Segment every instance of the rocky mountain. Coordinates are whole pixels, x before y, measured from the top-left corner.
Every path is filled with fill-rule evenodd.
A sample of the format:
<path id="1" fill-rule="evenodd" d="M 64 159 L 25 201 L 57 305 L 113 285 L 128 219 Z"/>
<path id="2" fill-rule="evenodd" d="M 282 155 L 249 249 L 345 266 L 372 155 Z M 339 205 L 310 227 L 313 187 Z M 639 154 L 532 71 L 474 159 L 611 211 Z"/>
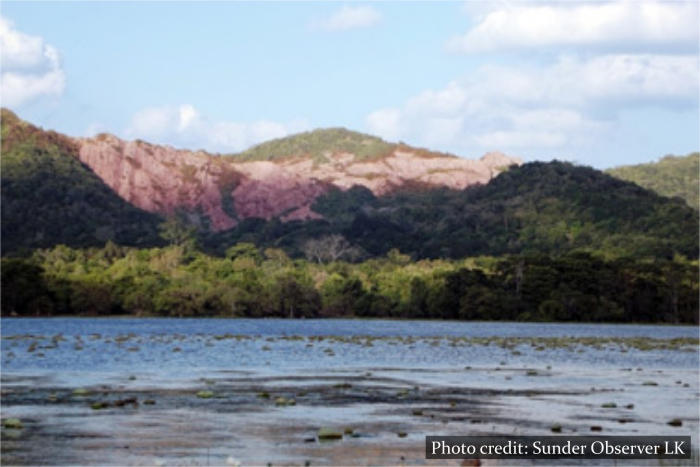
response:
<path id="1" fill-rule="evenodd" d="M 562 254 L 572 251 L 599 252 L 609 257 L 673 258 L 675 254 L 698 258 L 698 213 L 679 199 L 669 198 L 593 169 L 559 162 L 521 164 L 520 160 L 493 152 L 475 161 L 398 144 L 343 129 L 318 130 L 264 143 L 240 154 L 222 155 L 176 149 L 102 134 L 92 138 L 73 138 L 32 126 L 4 109 L 2 113 L 2 254 L 61 244 L 80 247 L 104 245 L 109 240 L 122 245 L 150 246 L 194 240 L 205 250 L 222 256 L 235 243 L 249 242 L 261 247 L 283 248 L 291 257 L 305 255 L 310 240 L 336 239 L 358 258 L 382 256 L 395 248 L 415 258 L 430 258 L 512 254 Z"/>
<path id="2" fill-rule="evenodd" d="M 72 140 L 77 148 L 76 156 L 96 174 L 123 199 L 146 211 L 166 215 L 180 209 L 199 216 L 199 221 L 214 231 L 228 230 L 246 218 L 279 218 L 283 221 L 313 219 L 322 217 L 310 207 L 320 195 L 335 187 L 345 190 L 353 186 L 364 186 L 377 195 L 383 195 L 405 186 L 464 188 L 476 184 L 484 184 L 505 168 L 522 161 L 497 153 L 490 153 L 477 160 L 469 160 L 398 144 L 390 144 L 373 137 L 342 129 L 315 130 L 315 131 L 265 143 L 238 155 L 223 156 L 183 150 L 136 141 L 124 141 L 112 135 L 102 134 L 92 138 L 77 138 Z"/>
<path id="3" fill-rule="evenodd" d="M 700 179 L 700 153 L 696 152 L 683 156 L 668 155 L 653 163 L 617 167 L 606 171 L 608 173 L 616 177 L 633 182 L 645 188 L 653 190 L 662 195 L 670 197 L 679 197 L 685 200 L 691 207 L 698 209 L 700 205 L 699 195 Z"/>

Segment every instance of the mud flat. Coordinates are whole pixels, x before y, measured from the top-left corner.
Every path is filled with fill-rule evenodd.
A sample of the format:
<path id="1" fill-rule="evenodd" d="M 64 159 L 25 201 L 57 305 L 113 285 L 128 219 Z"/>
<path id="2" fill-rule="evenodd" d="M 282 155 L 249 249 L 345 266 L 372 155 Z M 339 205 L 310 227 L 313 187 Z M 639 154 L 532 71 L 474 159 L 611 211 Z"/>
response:
<path id="1" fill-rule="evenodd" d="M 424 449 L 425 435 L 558 435 L 698 435 L 698 340 L 688 331 L 648 329 L 662 337 L 521 335 L 505 337 L 458 335 L 320 335 L 330 330 L 311 322 L 308 334 L 222 332 L 217 324 L 211 332 L 173 333 L 165 319 L 157 332 L 121 332 L 103 324 L 97 333 L 92 325 L 72 321 L 60 332 L 48 333 L 34 325 L 34 330 L 3 322 L 2 355 L 2 465 L 459 465 L 461 461 L 426 461 Z M 501 465 L 505 462 L 482 460 L 482 465 Z"/>

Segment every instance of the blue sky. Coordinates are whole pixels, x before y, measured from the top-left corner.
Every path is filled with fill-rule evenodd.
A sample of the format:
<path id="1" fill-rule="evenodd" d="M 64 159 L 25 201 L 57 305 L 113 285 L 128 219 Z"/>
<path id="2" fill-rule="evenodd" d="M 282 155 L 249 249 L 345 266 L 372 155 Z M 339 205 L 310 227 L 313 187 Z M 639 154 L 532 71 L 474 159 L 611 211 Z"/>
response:
<path id="1" fill-rule="evenodd" d="M 565 159 L 600 168 L 654 160 L 668 153 L 685 154 L 699 148 L 698 83 L 698 1 L 657 2 L 613 0 L 593 2 L 377 2 L 373 3 L 265 2 L 3 2 L 0 35 L 2 55 L 2 104 L 33 123 L 80 137 L 105 131 L 124 137 L 218 152 L 236 152 L 264 140 L 318 127 L 340 126 L 472 158 L 494 149 L 531 160 Z"/>

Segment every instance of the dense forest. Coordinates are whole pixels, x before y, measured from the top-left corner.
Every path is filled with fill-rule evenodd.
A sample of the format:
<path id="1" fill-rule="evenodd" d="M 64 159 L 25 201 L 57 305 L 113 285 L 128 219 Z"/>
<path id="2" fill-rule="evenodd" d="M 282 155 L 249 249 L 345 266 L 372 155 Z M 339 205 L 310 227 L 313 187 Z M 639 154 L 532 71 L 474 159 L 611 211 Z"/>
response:
<path id="1" fill-rule="evenodd" d="M 108 239 L 122 244 L 151 246 L 164 245 L 159 236 L 158 226 L 163 220 L 159 217 L 136 208 L 122 199 L 89 169 L 73 156 L 76 150 L 70 139 L 58 133 L 43 131 L 21 121 L 14 114 L 2 109 L 2 159 L 0 184 L 2 196 L 2 254 L 19 253 L 35 248 L 65 244 L 78 247 L 103 246 Z"/>
<path id="2" fill-rule="evenodd" d="M 597 252 L 611 258 L 626 256 L 671 259 L 677 254 L 692 258 L 698 258 L 698 213 L 681 200 L 668 198 L 593 169 L 556 161 L 547 163 L 537 162 L 511 168 L 485 185 L 472 187 L 460 191 L 447 189 L 405 190 L 377 198 L 367 189 L 358 186 L 347 191 L 335 190 L 317 199 L 312 208 L 324 216 L 323 220 L 285 223 L 255 219 L 244 220 L 237 228 L 218 234 L 202 234 L 200 239 L 206 250 L 219 255 L 229 246 L 241 241 L 282 248 L 295 258 L 301 256 L 307 239 L 334 234 L 341 235 L 355 247 L 345 259 L 369 258 L 383 255 L 395 247 L 416 259 L 431 258 L 462 258 L 467 256 L 541 253 L 557 255 L 575 251 Z"/>
<path id="3" fill-rule="evenodd" d="M 556 161 L 530 163 L 508 169 L 486 184 L 461 190 L 408 187 L 380 197 L 363 187 L 330 191 L 316 199 L 312 207 L 324 219 L 288 222 L 248 218 L 230 230 L 216 233 L 192 224 L 184 211 L 165 218 L 135 208 L 116 194 L 75 157 L 74 140 L 53 132 L 40 130 L 2 111 L 2 314 L 11 315 L 87 314 L 92 315 L 278 317 L 332 317 L 339 316 L 464 319 L 698 323 L 698 212 L 680 198 L 670 198 L 594 169 Z M 271 141 L 240 157 L 263 160 L 289 151 L 317 159 L 324 155 L 317 150 L 334 142 L 322 139 L 332 135 L 339 147 L 357 152 L 357 157 L 371 159 L 391 146 L 382 140 L 341 130 L 306 133 L 295 139 Z M 683 160 L 665 158 L 659 165 L 673 166 L 681 177 L 686 163 L 697 165 L 697 154 Z"/>
<path id="4" fill-rule="evenodd" d="M 688 205 L 696 209 L 700 207 L 699 193 L 700 181 L 700 153 L 696 152 L 683 156 L 668 155 L 662 158 L 658 162 L 652 163 L 618 167 L 607 170 L 607 173 L 619 178 L 630 181 L 668 197 L 679 197 L 685 200 Z"/>
<path id="5" fill-rule="evenodd" d="M 73 249 L 63 246 L 37 251 L 29 258 L 2 258 L 2 310 L 4 315 L 48 315 L 52 314 L 166 316 L 189 317 L 212 316 L 243 317 L 373 317 L 481 320 L 581 321 L 698 323 L 698 262 L 680 259 L 647 261 L 626 259 L 607 260 L 585 253 L 574 253 L 553 257 L 539 254 L 499 257 L 480 257 L 457 260 L 414 260 L 394 249 L 385 256 L 354 263 L 320 258 L 316 261 L 292 259 L 280 248 L 260 249 L 246 242 L 231 246 L 221 258 L 198 252 L 193 241 L 163 248 L 141 249 L 121 247 L 111 243 L 100 249 Z M 322 239 L 333 245 L 334 239 Z"/>

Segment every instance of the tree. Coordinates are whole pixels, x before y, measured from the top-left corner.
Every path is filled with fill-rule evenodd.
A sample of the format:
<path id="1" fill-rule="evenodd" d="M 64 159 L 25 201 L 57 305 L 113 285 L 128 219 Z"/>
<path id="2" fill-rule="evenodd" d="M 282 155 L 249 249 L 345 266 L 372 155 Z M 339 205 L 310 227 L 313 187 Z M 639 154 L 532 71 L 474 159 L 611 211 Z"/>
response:
<path id="1" fill-rule="evenodd" d="M 337 234 L 322 237 L 318 239 L 311 239 L 306 241 L 303 246 L 302 250 L 308 259 L 319 263 L 334 262 L 344 258 L 350 261 L 358 259 L 361 255 L 361 251 L 357 248 L 351 245 L 344 236 Z"/>

